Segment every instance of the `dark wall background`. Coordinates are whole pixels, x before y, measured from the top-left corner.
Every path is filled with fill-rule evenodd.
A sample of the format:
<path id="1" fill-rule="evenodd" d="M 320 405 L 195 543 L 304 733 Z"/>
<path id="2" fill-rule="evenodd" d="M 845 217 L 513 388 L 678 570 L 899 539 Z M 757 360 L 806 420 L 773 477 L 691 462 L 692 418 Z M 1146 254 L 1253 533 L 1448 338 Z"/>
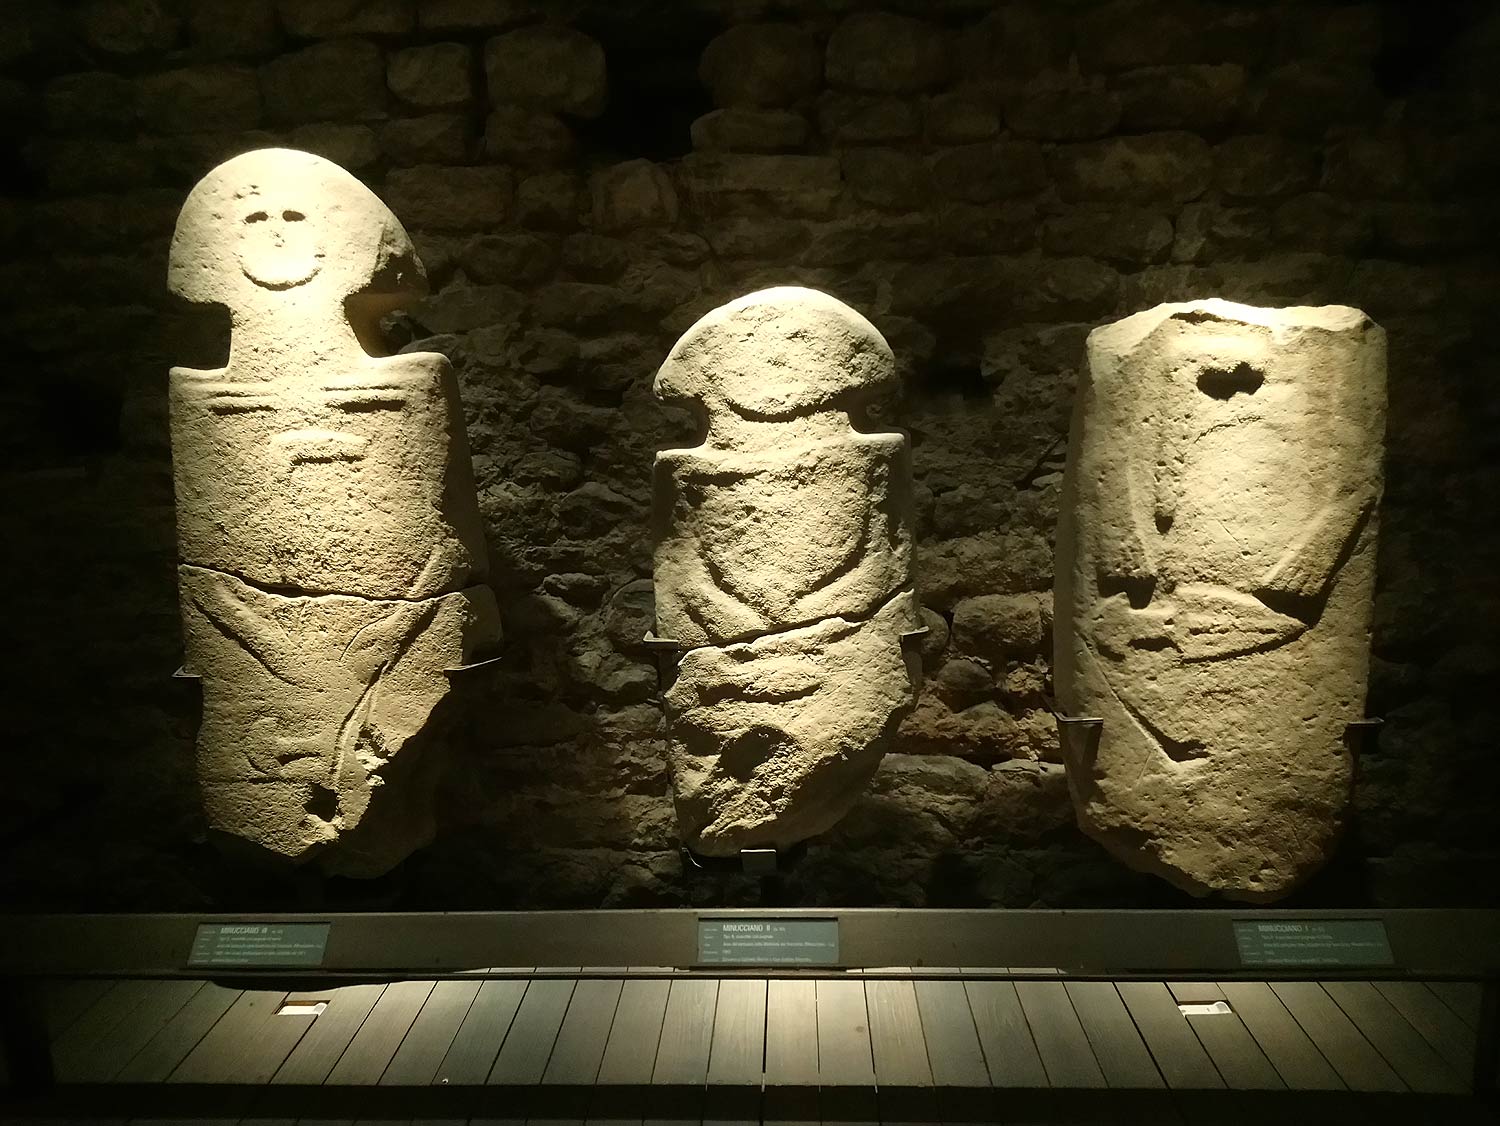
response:
<path id="1" fill-rule="evenodd" d="M 1500 777 L 1494 725 L 1499 619 L 1495 193 L 1500 164 L 1500 9 L 1489 3 L 964 0 L 624 3 L 511 0 L 101 0 L 75 5 L 18 0 L 0 10 L 4 379 L 5 769 L 0 815 L 0 899 L 15 906 L 119 909 L 374 904 L 419 908 L 756 902 L 923 905 L 1140 905 L 1178 902 L 1171 888 L 1125 871 L 1074 830 L 1048 704 L 1051 548 L 1070 397 L 1088 329 L 1158 302 L 1214 295 L 1263 304 L 1358 304 L 1389 329 L 1391 407 L 1371 711 L 1388 722 L 1363 764 L 1354 826 L 1339 857 L 1298 899 L 1315 904 L 1496 903 Z M 170 363 L 214 364 L 226 348 L 224 320 L 174 303 L 165 290 L 165 248 L 183 195 L 216 161 L 273 142 L 312 149 L 346 165 L 382 193 L 419 242 L 436 295 L 391 322 L 392 345 L 442 350 L 458 364 L 508 642 L 503 670 L 476 687 L 454 735 L 439 841 L 381 882 L 342 886 L 231 871 L 203 838 L 192 773 L 195 688 L 170 676 L 180 661 L 165 390 Z M 678 334 L 712 306 L 764 285 L 790 282 L 825 288 L 872 317 L 898 352 L 905 393 L 883 413 L 912 434 L 920 515 L 920 591 L 929 610 L 928 690 L 865 799 L 778 884 L 682 873 L 675 850 L 653 664 L 637 643 L 650 622 L 648 484 L 652 453 L 686 432 L 650 395 L 653 372 Z M 543 22 L 577 28 L 579 39 L 511 32 Z M 588 61 L 602 45 L 608 90 Z"/>

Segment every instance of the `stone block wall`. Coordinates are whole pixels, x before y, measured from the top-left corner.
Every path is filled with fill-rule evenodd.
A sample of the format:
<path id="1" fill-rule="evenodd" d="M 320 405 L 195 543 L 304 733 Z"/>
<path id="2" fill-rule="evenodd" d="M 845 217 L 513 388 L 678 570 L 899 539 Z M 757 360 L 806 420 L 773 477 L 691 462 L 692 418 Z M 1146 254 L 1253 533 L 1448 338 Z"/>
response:
<path id="1" fill-rule="evenodd" d="M 1213 296 L 1264 304 L 1345 302 L 1365 309 L 1390 332 L 1391 407 L 1371 707 L 1387 724 L 1362 763 L 1355 825 L 1331 868 L 1298 896 L 1308 904 L 1495 903 L 1499 769 L 1491 716 L 1500 622 L 1500 449 L 1492 326 L 1500 278 L 1493 196 L 1500 168 L 1500 11 L 1480 0 L 1424 4 L 1298 0 L 685 0 L 83 0 L 14 0 L 0 14 L 0 100 L 8 122 L 0 182 L 6 376 L 0 388 L 0 466 L 5 484 L 7 800 L 0 804 L 0 895 L 8 905 L 71 908 L 289 907 L 316 902 L 434 908 L 744 903 L 1055 906 L 1176 904 L 1178 893 L 1118 866 L 1074 829 L 1049 704 L 1052 542 L 1070 398 L 1088 329 L 1159 302 Z M 468 695 L 434 845 L 378 883 L 344 888 L 232 870 L 204 840 L 191 766 L 197 702 L 180 664 L 165 382 L 168 365 L 221 363 L 228 326 L 167 296 L 166 244 L 185 191 L 219 159 L 268 143 L 302 147 L 339 161 L 380 192 L 417 239 L 435 292 L 387 325 L 393 346 L 446 352 L 458 367 L 507 640 L 506 661 Z M 876 413 L 912 433 L 928 689 L 866 797 L 777 884 L 681 870 L 664 768 L 657 670 L 639 640 L 651 622 L 649 479 L 653 450 L 689 439 L 688 420 L 653 401 L 650 378 L 680 331 L 722 301 L 773 283 L 821 287 L 869 315 L 895 348 L 905 389 Z"/>

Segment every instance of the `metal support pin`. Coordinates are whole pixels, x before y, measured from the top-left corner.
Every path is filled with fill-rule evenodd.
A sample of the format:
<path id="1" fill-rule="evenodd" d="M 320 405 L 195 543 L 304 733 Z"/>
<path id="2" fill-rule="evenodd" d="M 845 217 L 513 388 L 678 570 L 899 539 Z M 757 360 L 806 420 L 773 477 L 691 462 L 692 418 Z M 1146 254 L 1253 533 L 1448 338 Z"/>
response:
<path id="1" fill-rule="evenodd" d="M 1098 717 L 1074 717 L 1054 712 L 1055 721 L 1069 764 L 1076 762 L 1092 775 L 1105 720 Z"/>
<path id="2" fill-rule="evenodd" d="M 1384 720 L 1380 718 L 1365 718 L 1347 723 L 1344 734 L 1344 741 L 1351 753 L 1357 758 L 1369 749 Z"/>

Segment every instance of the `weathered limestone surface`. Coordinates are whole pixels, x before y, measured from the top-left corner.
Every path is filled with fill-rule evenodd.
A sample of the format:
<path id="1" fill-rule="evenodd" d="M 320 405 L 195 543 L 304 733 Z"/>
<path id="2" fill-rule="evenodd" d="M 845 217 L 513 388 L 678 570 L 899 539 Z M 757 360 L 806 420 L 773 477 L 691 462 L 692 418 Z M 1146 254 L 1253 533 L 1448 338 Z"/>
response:
<path id="1" fill-rule="evenodd" d="M 849 809 L 878 765 L 899 722 L 914 704 L 920 673 L 917 655 L 903 648 L 903 636 L 921 628 L 920 608 L 912 591 L 909 445 L 903 433 L 855 431 L 850 415 L 895 374 L 891 352 L 875 327 L 843 303 L 816 291 L 785 286 L 752 294 L 710 312 L 683 335 L 657 374 L 657 396 L 695 406 L 705 429 L 701 446 L 658 453 L 654 484 L 656 631 L 685 649 L 666 697 L 670 759 L 679 824 L 687 844 L 705 855 L 731 855 L 746 847 L 784 847 L 829 828 Z"/>
<path id="2" fill-rule="evenodd" d="M 1055 674 L 1059 706 L 1065 714 L 1103 718 L 1102 738 L 1063 745 L 1080 825 L 1120 859 L 1193 892 L 1261 902 L 1284 895 L 1323 864 L 1340 831 L 1353 780 L 1344 727 L 1364 715 L 1385 412 L 1385 335 L 1362 311 L 1341 306 L 1268 309 L 1209 300 L 1160 306 L 1091 332 L 1086 375 L 1076 403 L 1058 539 Z"/>
<path id="3" fill-rule="evenodd" d="M 179 218 L 168 263 L 171 289 L 191 301 L 228 307 L 232 325 L 229 360 L 222 370 L 173 369 L 170 390 L 181 604 L 189 669 L 204 679 L 204 717 L 198 740 L 199 775 L 211 827 L 298 862 L 315 858 L 330 871 L 360 876 L 382 873 L 432 836 L 430 797 L 436 771 L 434 711 L 448 690 L 445 672 L 499 639 L 498 611 L 483 578 L 486 560 L 456 380 L 446 357 L 428 353 L 375 357 L 378 317 L 425 291 L 425 278 L 405 231 L 375 195 L 335 164 L 307 153 L 267 148 L 221 164 L 194 188 Z"/>

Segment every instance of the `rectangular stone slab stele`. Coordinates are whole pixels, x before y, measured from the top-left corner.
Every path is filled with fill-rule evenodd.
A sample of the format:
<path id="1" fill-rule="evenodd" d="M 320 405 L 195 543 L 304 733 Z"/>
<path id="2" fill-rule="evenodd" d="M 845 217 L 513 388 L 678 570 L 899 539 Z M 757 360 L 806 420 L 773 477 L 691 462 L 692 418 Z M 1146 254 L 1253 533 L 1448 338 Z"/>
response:
<path id="1" fill-rule="evenodd" d="M 434 354 L 378 356 L 378 317 L 425 290 L 425 277 L 404 229 L 380 200 L 355 178 L 327 160 L 289 149 L 246 152 L 214 169 L 193 189 L 179 217 L 168 264 L 171 289 L 189 301 L 227 307 L 232 325 L 228 363 L 218 370 L 173 369 L 170 397 L 179 554 L 179 586 L 189 671 L 203 678 L 204 714 L 198 737 L 198 770 L 210 829 L 263 858 L 318 863 L 329 871 L 358 876 L 380 875 L 430 839 L 448 671 L 498 643 L 500 628 L 493 593 L 484 585 L 485 551 L 455 373 L 446 357 Z"/>
<path id="2" fill-rule="evenodd" d="M 1070 786 L 1081 827 L 1127 864 L 1162 876 L 1191 893 L 1265 902 L 1286 894 L 1323 865 L 1342 827 L 1354 775 L 1344 728 L 1364 715 L 1385 414 L 1385 336 L 1361 311 L 1345 307 L 1263 309 L 1213 300 L 1161 306 L 1093 331 L 1075 408 L 1058 538 L 1054 677 L 1062 713 L 1103 718 L 1099 739 L 1064 743 Z"/>
<path id="3" fill-rule="evenodd" d="M 918 658 L 902 641 L 921 624 L 912 578 L 912 507 L 908 440 L 903 433 L 856 431 L 849 416 L 895 376 L 889 348 L 870 322 L 834 298 L 809 290 L 783 287 L 749 295 L 707 314 L 680 339 L 655 379 L 659 397 L 689 403 L 705 424 L 701 445 L 658 453 L 654 476 L 655 633 L 683 648 L 666 695 L 670 763 L 678 818 L 685 843 L 701 855 L 733 856 L 745 849 L 786 847 L 829 828 L 847 812 L 875 770 L 899 722 L 913 706 L 920 677 Z"/>

